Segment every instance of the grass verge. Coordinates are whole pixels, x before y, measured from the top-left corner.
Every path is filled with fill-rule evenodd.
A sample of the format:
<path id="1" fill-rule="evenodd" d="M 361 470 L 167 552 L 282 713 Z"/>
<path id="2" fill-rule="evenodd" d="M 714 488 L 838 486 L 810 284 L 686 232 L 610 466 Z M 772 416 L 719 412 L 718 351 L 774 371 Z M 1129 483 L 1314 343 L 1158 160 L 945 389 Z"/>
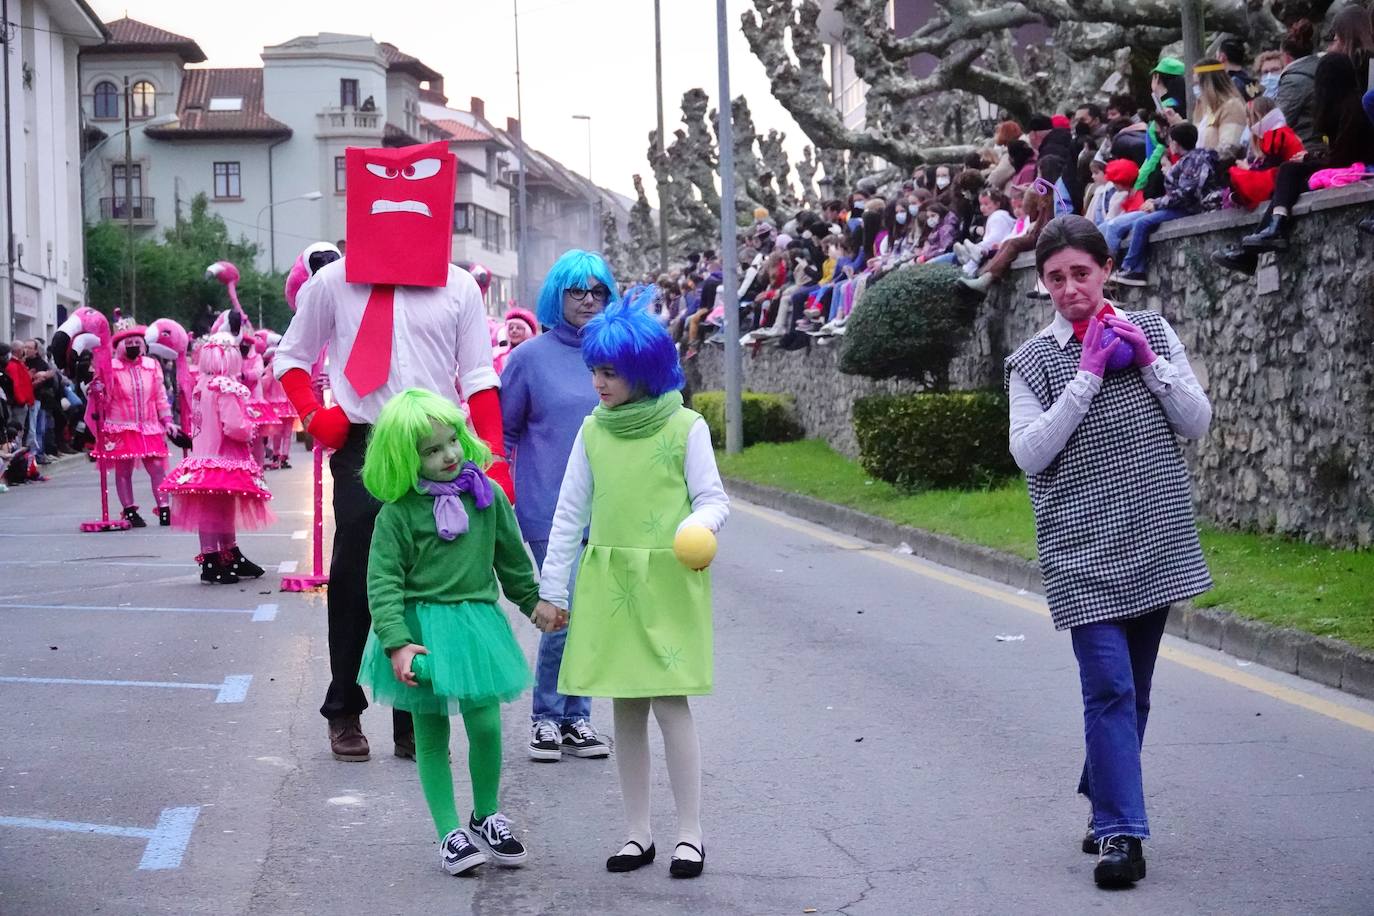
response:
<path id="1" fill-rule="evenodd" d="M 1334 549 L 1278 537 L 1203 527 L 1200 540 L 1215 582 L 1214 589 L 1194 600 L 1201 607 L 1223 606 L 1244 616 L 1339 639 L 1370 650 L 1374 645 L 1374 552 Z M 928 491 L 910 494 L 871 478 L 857 465 L 817 439 L 799 442 L 754 445 L 735 457 L 721 453 L 716 456 L 723 476 L 734 477 L 843 505 L 906 525 L 926 529 L 1030 559 L 1035 559 L 1033 516 L 1023 480 L 982 491 Z"/>

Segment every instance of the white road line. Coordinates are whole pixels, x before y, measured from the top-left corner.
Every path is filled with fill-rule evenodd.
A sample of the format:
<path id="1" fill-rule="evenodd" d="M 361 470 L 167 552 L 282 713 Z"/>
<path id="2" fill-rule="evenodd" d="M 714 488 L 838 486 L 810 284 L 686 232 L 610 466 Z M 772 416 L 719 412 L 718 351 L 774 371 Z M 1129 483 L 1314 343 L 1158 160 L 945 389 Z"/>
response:
<path id="1" fill-rule="evenodd" d="M 115 606 L 62 604 L 4 603 L 0 603 L 0 610 L 57 610 L 80 611 L 125 612 L 157 612 L 219 614 L 245 614 L 250 616 L 253 622 L 271 621 L 275 619 L 278 609 L 278 604 L 262 604 L 252 609 L 200 607 L 164 607 L 124 605 Z"/>
<path id="2" fill-rule="evenodd" d="M 211 684 L 184 682 L 169 682 L 68 678 L 52 678 L 13 676 L 0 676 L 0 683 L 25 684 L 130 687 L 146 688 L 216 690 L 216 703 L 242 703 L 252 680 L 252 675 L 228 675 L 221 684 Z"/>
<path id="3" fill-rule="evenodd" d="M 138 870 L 161 870 L 179 868 L 199 814 L 200 806 L 187 806 L 162 809 L 156 827 L 146 828 L 76 822 L 27 817 L 0 816 L 0 826 L 144 839 L 148 840 Z"/>
<path id="4" fill-rule="evenodd" d="M 287 560 L 279 563 L 277 572 L 284 574 L 296 572 L 298 567 L 298 561 L 292 560 Z"/>

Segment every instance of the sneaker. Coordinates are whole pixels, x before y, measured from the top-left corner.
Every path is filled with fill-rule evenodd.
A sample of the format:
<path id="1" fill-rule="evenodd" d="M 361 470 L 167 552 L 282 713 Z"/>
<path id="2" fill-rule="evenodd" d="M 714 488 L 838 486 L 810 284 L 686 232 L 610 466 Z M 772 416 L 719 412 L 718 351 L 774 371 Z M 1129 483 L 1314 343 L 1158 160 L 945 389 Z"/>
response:
<path id="1" fill-rule="evenodd" d="M 1119 887 L 1128 886 L 1146 877 L 1146 867 L 1141 838 L 1114 834 L 1101 840 L 1098 861 L 1094 870 L 1094 881 L 1100 887 Z"/>
<path id="2" fill-rule="evenodd" d="M 161 506 L 157 508 L 157 513 L 159 522 L 159 526 L 165 527 L 170 526 L 171 522 L 170 508 L 165 506 Z"/>
<path id="3" fill-rule="evenodd" d="M 472 814 L 468 828 L 488 850 L 499 866 L 506 867 L 516 867 L 527 859 L 527 850 L 512 834 L 507 820 L 503 814 L 496 812 L 479 822 Z"/>
<path id="4" fill-rule="evenodd" d="M 590 758 L 604 758 L 610 755 L 610 748 L 598 735 L 587 719 L 577 719 L 573 723 L 560 725 L 561 747 L 563 751 L 577 757 Z"/>
<path id="5" fill-rule="evenodd" d="M 534 723 L 532 729 L 532 736 L 529 746 L 529 755 L 531 759 L 538 761 L 550 761 L 555 762 L 561 759 L 562 754 L 559 729 L 557 724 L 551 720 L 539 720 Z"/>
<path id="6" fill-rule="evenodd" d="M 1110 277 L 1109 282 L 1119 285 L 1138 287 L 1143 287 L 1147 285 L 1147 275 L 1143 272 L 1131 272 L 1117 271 Z"/>
<path id="7" fill-rule="evenodd" d="M 146 522 L 137 511 L 138 506 L 130 506 L 123 509 L 122 513 L 122 517 L 129 522 L 132 528 L 143 528 L 147 527 Z"/>
<path id="8" fill-rule="evenodd" d="M 457 875 L 481 865 L 487 861 L 486 855 L 470 839 L 463 829 L 457 828 L 446 835 L 441 844 L 441 861 L 443 869 L 450 875 Z"/>

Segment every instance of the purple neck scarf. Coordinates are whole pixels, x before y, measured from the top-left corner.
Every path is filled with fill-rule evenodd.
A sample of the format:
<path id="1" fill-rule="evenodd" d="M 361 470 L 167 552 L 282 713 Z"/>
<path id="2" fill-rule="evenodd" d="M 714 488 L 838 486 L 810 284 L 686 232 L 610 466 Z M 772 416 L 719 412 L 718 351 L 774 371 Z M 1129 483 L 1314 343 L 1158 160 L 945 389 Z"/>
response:
<path id="1" fill-rule="evenodd" d="M 457 477 L 451 482 L 439 482 L 422 478 L 418 480 L 417 489 L 421 492 L 435 497 L 433 509 L 437 533 L 444 541 L 453 541 L 460 535 L 467 533 L 469 526 L 468 516 L 459 497 L 462 492 L 470 493 L 478 510 L 486 510 L 493 503 L 493 490 L 490 482 L 477 466 L 470 461 L 465 462 Z"/>

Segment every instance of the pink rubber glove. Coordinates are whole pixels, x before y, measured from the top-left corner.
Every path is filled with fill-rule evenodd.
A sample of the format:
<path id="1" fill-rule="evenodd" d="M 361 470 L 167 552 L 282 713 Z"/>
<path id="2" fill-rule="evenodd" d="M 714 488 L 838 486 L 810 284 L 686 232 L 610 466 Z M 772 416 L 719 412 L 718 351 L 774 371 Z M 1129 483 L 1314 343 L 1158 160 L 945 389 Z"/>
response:
<path id="1" fill-rule="evenodd" d="M 1106 319 L 1107 325 L 1111 328 L 1120 340 L 1129 345 L 1134 353 L 1134 364 L 1136 368 L 1144 368 L 1154 363 L 1158 355 L 1153 351 L 1145 334 L 1139 327 L 1128 321 L 1115 316 L 1111 316 Z"/>
<path id="2" fill-rule="evenodd" d="M 1079 366 L 1079 371 L 1086 371 L 1100 378 L 1104 376 L 1107 365 L 1113 352 L 1122 345 L 1124 335 L 1104 344 L 1102 340 L 1103 325 L 1095 317 L 1090 319 L 1084 336 Z"/>

